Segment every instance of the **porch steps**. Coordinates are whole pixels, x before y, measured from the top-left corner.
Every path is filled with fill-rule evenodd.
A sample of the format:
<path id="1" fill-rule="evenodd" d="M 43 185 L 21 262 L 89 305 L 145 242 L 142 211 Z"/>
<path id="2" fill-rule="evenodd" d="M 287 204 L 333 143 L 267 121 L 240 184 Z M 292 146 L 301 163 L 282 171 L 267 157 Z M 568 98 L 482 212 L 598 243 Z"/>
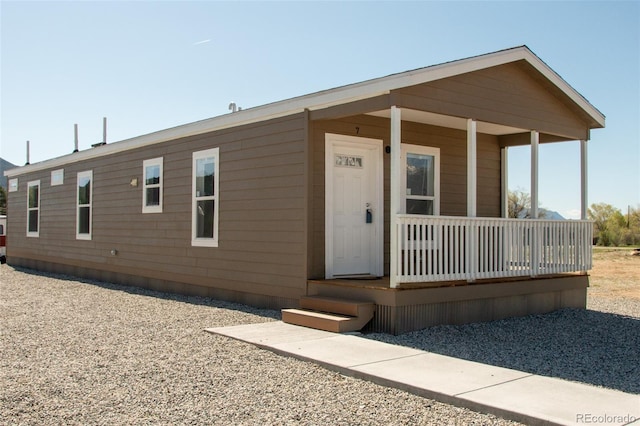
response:
<path id="1" fill-rule="evenodd" d="M 354 331 L 359 331 L 373 318 L 374 310 L 374 303 L 359 301 L 318 296 L 303 296 L 300 300 L 300 309 L 282 309 L 282 321 L 286 323 L 338 333 Z"/>

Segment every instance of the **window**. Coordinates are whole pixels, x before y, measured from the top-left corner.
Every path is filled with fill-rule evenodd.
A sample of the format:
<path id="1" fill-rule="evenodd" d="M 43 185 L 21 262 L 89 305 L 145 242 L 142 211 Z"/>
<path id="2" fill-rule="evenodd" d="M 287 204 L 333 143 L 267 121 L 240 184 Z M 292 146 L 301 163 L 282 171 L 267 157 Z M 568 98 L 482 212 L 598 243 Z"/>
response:
<path id="1" fill-rule="evenodd" d="M 162 184 L 163 166 L 163 157 L 151 159 L 143 161 L 143 204 L 142 213 L 161 213 L 163 204 L 163 188 Z"/>
<path id="2" fill-rule="evenodd" d="M 219 183 L 219 147 L 207 150 L 193 153 L 192 175 L 193 173 L 192 188 L 192 246 L 199 246 L 218 247 L 218 223 L 219 195 L 218 189 Z"/>
<path id="3" fill-rule="evenodd" d="M 77 173 L 77 205 L 76 238 L 79 239 L 91 240 L 92 224 L 92 216 L 91 212 L 92 208 L 92 171 L 85 171 Z"/>
<path id="4" fill-rule="evenodd" d="M 9 179 L 9 183 L 8 181 L 9 187 L 9 192 L 16 192 L 18 189 L 18 179 L 16 178 L 12 178 L 14 179 Z"/>
<path id="5" fill-rule="evenodd" d="M 64 169 L 59 169 L 51 172 L 51 186 L 63 185 L 64 181 Z"/>
<path id="6" fill-rule="evenodd" d="M 39 220 L 40 190 L 40 180 L 35 181 L 28 182 L 27 201 L 27 237 L 39 237 Z"/>
<path id="7" fill-rule="evenodd" d="M 439 215 L 440 211 L 439 198 L 440 198 L 439 177 L 439 148 L 434 148 L 415 145 L 402 144 L 402 156 L 405 168 L 402 179 L 404 200 L 403 205 L 404 213 L 408 214 L 431 215 Z"/>

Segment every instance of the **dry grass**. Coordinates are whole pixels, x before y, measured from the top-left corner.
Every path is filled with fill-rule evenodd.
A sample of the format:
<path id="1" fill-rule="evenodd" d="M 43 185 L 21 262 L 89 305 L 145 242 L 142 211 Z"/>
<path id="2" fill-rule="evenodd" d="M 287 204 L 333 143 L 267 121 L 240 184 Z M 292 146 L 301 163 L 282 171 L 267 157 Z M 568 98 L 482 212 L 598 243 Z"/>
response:
<path id="1" fill-rule="evenodd" d="M 591 272 L 590 287 L 589 293 L 593 296 L 609 298 L 630 298 L 640 301 L 640 256 L 633 256 L 633 249 L 611 248 L 594 248 L 593 255 L 593 268 Z"/>

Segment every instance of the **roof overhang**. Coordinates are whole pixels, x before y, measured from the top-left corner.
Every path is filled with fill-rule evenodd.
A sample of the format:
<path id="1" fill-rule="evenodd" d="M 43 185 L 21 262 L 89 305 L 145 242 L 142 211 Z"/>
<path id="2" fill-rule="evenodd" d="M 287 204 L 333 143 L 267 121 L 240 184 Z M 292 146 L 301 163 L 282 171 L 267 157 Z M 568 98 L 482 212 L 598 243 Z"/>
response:
<path id="1" fill-rule="evenodd" d="M 461 130 L 467 130 L 467 119 L 446 115 L 438 114 L 434 113 L 403 108 L 402 113 L 402 119 L 408 121 Z M 526 132 L 526 129 L 479 121 L 477 123 L 477 132 L 487 134 L 500 136 L 505 135 Z M 390 118 L 390 110 L 384 110 L 368 113 L 367 115 L 375 116 L 379 117 Z"/>
<path id="2" fill-rule="evenodd" d="M 378 78 L 251 108 L 163 130 L 29 165 L 5 171 L 5 176 L 9 177 L 79 161 L 86 160 L 172 140 L 259 122 L 300 113 L 306 110 L 313 111 L 385 95 L 396 89 L 425 83 L 483 69 L 523 60 L 532 66 L 590 117 L 593 128 L 604 127 L 606 117 L 525 46 L 495 52 Z M 500 132 L 520 131 L 495 124 L 484 123 L 486 133 L 497 134 L 505 134 Z M 435 118 L 422 114 L 423 119 Z M 439 123 L 444 118 L 438 117 Z"/>

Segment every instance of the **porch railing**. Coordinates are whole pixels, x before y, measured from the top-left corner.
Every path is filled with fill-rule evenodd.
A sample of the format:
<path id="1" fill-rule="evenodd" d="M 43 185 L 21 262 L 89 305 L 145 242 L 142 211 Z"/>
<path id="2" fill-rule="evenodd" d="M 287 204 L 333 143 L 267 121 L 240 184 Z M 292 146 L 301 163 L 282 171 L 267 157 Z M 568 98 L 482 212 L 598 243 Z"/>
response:
<path id="1" fill-rule="evenodd" d="M 567 221 L 514 219 L 422 216 L 416 215 L 397 215 L 396 283 L 463 280 L 472 281 L 476 279 L 542 275 L 586 271 L 592 268 L 592 243 L 593 225 L 591 221 Z"/>

